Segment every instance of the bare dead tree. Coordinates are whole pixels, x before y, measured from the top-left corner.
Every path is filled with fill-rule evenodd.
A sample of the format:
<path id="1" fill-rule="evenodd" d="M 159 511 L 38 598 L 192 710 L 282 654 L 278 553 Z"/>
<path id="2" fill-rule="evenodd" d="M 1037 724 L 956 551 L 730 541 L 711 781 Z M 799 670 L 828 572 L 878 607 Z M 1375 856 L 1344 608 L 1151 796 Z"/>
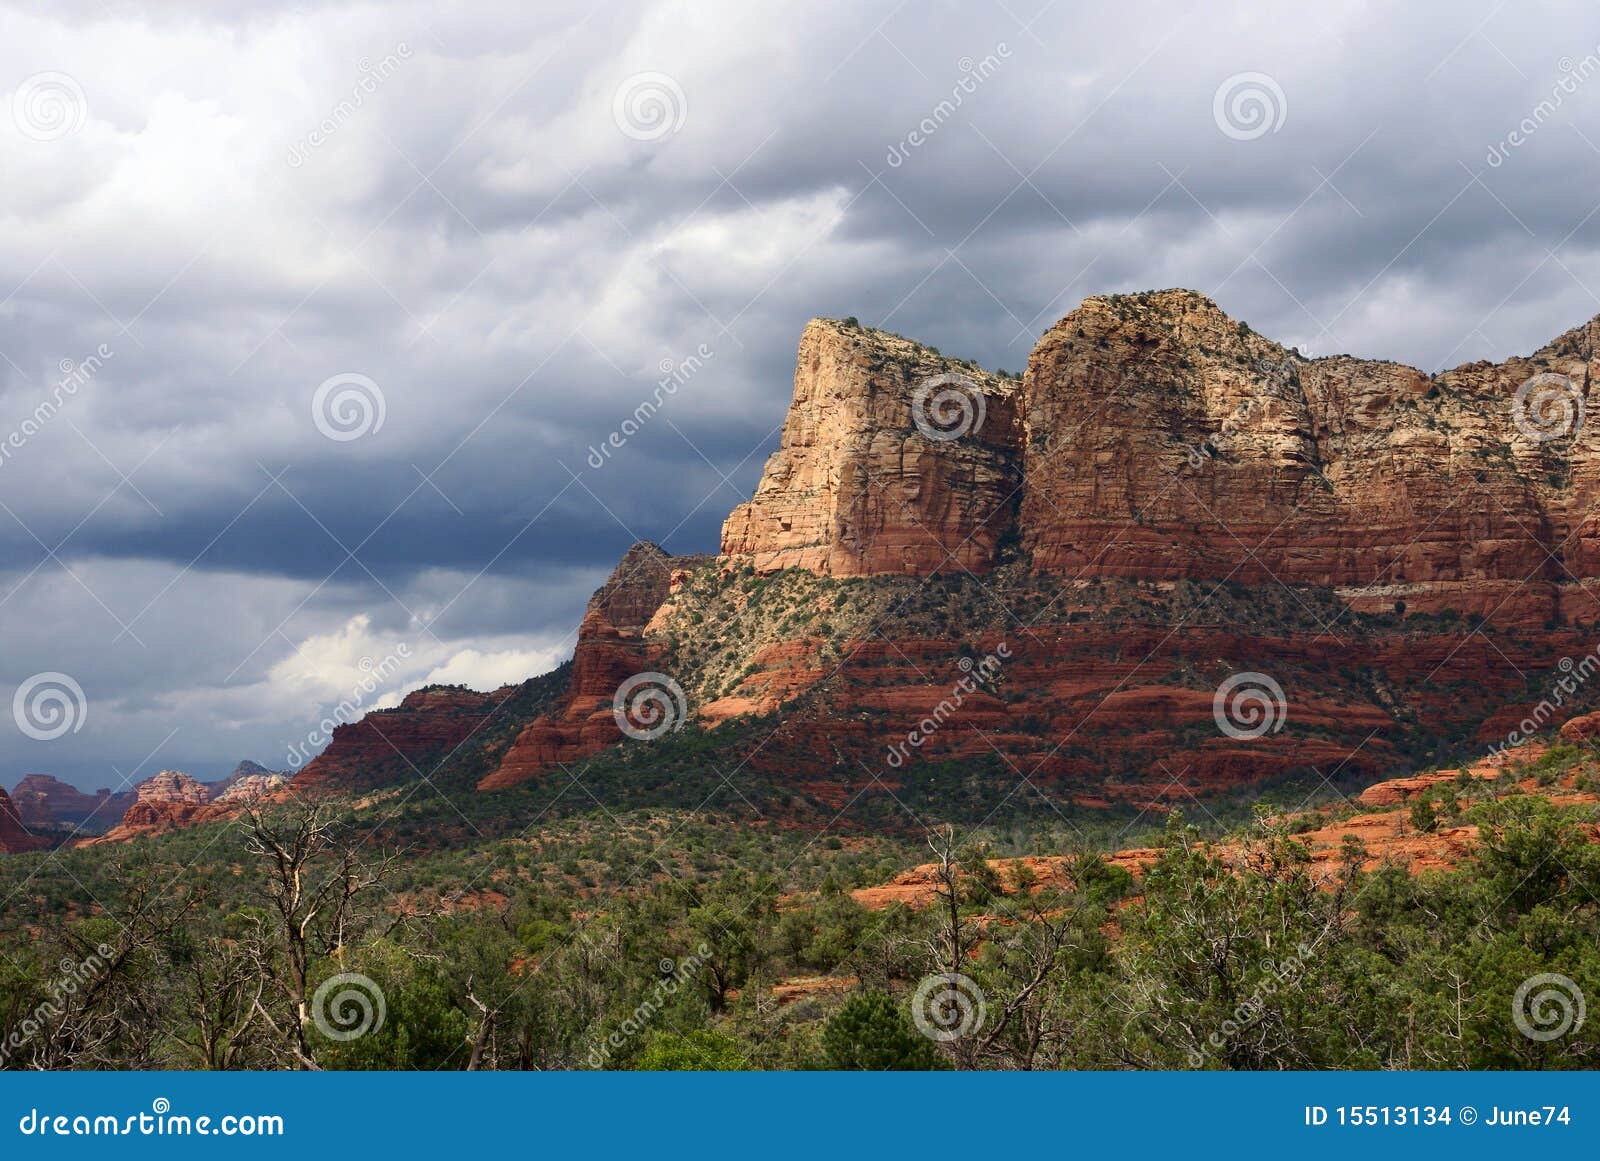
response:
<path id="1" fill-rule="evenodd" d="M 248 807 L 241 816 L 246 850 L 257 857 L 266 872 L 262 890 L 275 921 L 276 949 L 262 946 L 261 973 L 275 984 L 288 1009 L 287 1028 L 274 1019 L 260 997 L 255 1002 L 255 1011 L 278 1035 L 296 1065 L 310 1070 L 318 1067 L 310 1030 L 313 1021 L 311 980 L 317 960 L 338 954 L 366 933 L 373 917 L 357 904 L 363 894 L 380 884 L 392 866 L 392 856 L 369 866 L 354 847 L 343 845 L 330 810 L 319 803 L 270 816 L 258 806 Z"/>
<path id="2" fill-rule="evenodd" d="M 194 1027 L 173 1032 L 173 1039 L 189 1048 L 202 1068 L 214 1070 L 232 1070 L 251 1066 L 264 1054 L 270 1055 L 270 1046 L 263 1043 L 265 1028 L 260 1016 L 262 996 L 268 979 L 260 967 L 269 958 L 260 920 L 254 921 L 246 932 L 234 938 L 207 937 L 185 957 L 183 980 Z"/>

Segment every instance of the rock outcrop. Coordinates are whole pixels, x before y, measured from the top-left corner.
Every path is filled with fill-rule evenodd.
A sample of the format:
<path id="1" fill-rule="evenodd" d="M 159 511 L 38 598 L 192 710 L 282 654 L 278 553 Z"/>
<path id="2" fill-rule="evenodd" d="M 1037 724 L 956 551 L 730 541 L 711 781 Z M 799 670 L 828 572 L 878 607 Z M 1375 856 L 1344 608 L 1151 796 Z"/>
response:
<path id="1" fill-rule="evenodd" d="M 1592 425 L 1541 442 L 1533 422 L 1517 423 L 1512 412 L 1519 387 L 1545 374 L 1556 406 L 1586 397 L 1595 359 L 1595 324 L 1567 334 L 1529 358 L 1498 365 L 1476 364 L 1436 376 L 1396 364 L 1346 357 L 1308 359 L 1256 335 L 1201 295 L 1172 292 L 1090 299 L 1048 332 L 1032 353 L 1024 387 L 1025 464 L 1019 535 L 1035 567 L 1071 575 L 1158 580 L 1205 578 L 1245 584 L 1334 586 L 1357 608 L 1380 609 L 1401 601 L 1413 611 L 1457 610 L 1534 628 L 1559 615 L 1564 591 L 1595 575 L 1591 534 L 1573 514 L 1593 506 L 1597 440 Z M 1593 621 L 1600 604 L 1576 600 L 1574 614 Z"/>
<path id="2" fill-rule="evenodd" d="M 212 803 L 218 805 L 242 805 L 254 802 L 280 789 L 288 783 L 289 777 L 286 773 L 263 770 L 259 773 L 236 774 L 222 783 L 213 784 Z"/>
<path id="3" fill-rule="evenodd" d="M 43 849 L 50 845 L 48 839 L 30 834 L 21 821 L 10 796 L 0 787 L 0 853 L 20 853 Z"/>
<path id="4" fill-rule="evenodd" d="M 824 810 L 843 810 L 865 793 L 929 785 L 921 766 L 1003 781 L 1078 807 L 1150 806 L 1292 778 L 1366 782 L 1470 747 L 1510 743 L 1596 706 L 1600 686 L 1555 690 L 1600 626 L 1600 427 L 1583 421 L 1600 341 L 1600 319 L 1566 333 L 1530 357 L 1435 374 L 1350 356 L 1310 359 L 1262 338 L 1193 291 L 1090 298 L 1041 338 L 1020 381 L 850 321 L 813 320 L 802 335 L 784 435 L 752 498 L 727 518 L 719 557 L 674 557 L 651 543 L 635 544 L 587 606 L 570 670 L 490 693 L 436 686 L 333 730 L 330 745 L 293 779 L 297 790 L 360 790 L 436 774 L 489 791 L 526 783 L 626 741 L 614 704 L 629 678 L 659 674 L 664 713 L 707 729 L 772 714 L 730 763 Z M 1226 729 L 1218 690 L 1264 675 L 1270 720 L 1261 731 Z M 142 794 L 123 830 L 206 816 L 186 799 L 146 804 Z M 249 794 L 271 790 L 252 771 Z"/>
<path id="5" fill-rule="evenodd" d="M 807 325 L 799 346 L 793 396 L 778 451 L 769 459 L 753 500 L 736 508 L 723 527 L 722 553 L 752 559 L 761 571 L 798 567 L 837 576 L 895 573 L 922 575 L 941 570 L 991 568 L 1015 519 L 1022 451 L 1017 409 L 1020 385 L 895 335 L 820 318 Z"/>
<path id="6" fill-rule="evenodd" d="M 272 770 L 256 762 L 247 759 L 241 761 L 226 777 L 207 784 L 212 801 L 223 801 L 228 799 L 231 791 L 240 786 L 247 788 L 234 797 L 251 797 L 282 784 L 288 777 L 284 772 Z"/>
<path id="7" fill-rule="evenodd" d="M 612 703 L 627 678 L 659 670 L 682 689 L 681 715 L 703 727 L 783 711 L 733 763 L 841 810 L 866 787 L 895 789 L 908 765 L 980 763 L 1064 801 L 1097 806 L 1242 790 L 1288 776 L 1370 780 L 1432 756 L 1508 739 L 1527 716 L 1552 726 L 1593 705 L 1600 688 L 1542 705 L 1563 660 L 1593 651 L 1600 601 L 1600 424 L 1582 422 L 1600 340 L 1600 320 L 1568 332 L 1530 357 L 1429 375 L 1394 363 L 1341 356 L 1311 359 L 1262 338 L 1192 291 L 1090 298 L 1043 336 L 1020 382 L 848 321 L 814 320 L 803 332 L 785 432 L 753 496 L 725 522 L 720 558 L 671 557 L 653 544 L 636 545 L 588 605 L 565 697 L 523 727 L 479 786 L 488 791 L 526 782 L 624 741 Z M 297 782 L 370 785 L 386 750 L 447 745 L 472 729 L 475 694 L 436 707 L 412 703 L 346 728 Z M 1261 674 L 1279 688 L 1267 731 L 1222 730 L 1216 691 L 1232 678 Z M 1005 664 L 942 711 L 980 657 L 1005 647 Z"/>
<path id="8" fill-rule="evenodd" d="M 135 789 L 136 798 L 117 825 L 89 843 L 126 840 L 130 838 L 162 833 L 203 820 L 215 813 L 207 809 L 212 796 L 206 786 L 185 773 L 172 770 L 164 770 L 140 783 Z"/>
<path id="9" fill-rule="evenodd" d="M 642 542 L 631 547 L 607 582 L 592 596 L 580 627 L 568 695 L 556 710 L 535 720 L 520 732 L 495 771 L 479 782 L 480 789 L 496 789 L 514 785 L 553 765 L 598 751 L 623 739 L 613 712 L 613 702 L 620 684 L 635 675 L 652 671 L 660 656 L 660 647 L 645 637 L 650 623 L 685 575 L 708 562 L 706 557 L 672 557 L 655 544 Z"/>

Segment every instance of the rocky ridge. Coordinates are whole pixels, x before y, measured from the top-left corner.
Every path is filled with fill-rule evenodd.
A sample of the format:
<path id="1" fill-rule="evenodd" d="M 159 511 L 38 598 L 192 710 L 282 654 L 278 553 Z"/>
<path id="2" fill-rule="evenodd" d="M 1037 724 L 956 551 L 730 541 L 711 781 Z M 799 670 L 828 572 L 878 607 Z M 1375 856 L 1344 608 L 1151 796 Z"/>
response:
<path id="1" fill-rule="evenodd" d="M 120 819 L 135 797 L 132 791 L 114 792 L 107 787 L 90 794 L 47 774 L 30 774 L 23 777 L 12 790 L 11 796 L 19 816 L 25 825 L 32 827 L 68 827 L 90 832 L 107 829 Z"/>

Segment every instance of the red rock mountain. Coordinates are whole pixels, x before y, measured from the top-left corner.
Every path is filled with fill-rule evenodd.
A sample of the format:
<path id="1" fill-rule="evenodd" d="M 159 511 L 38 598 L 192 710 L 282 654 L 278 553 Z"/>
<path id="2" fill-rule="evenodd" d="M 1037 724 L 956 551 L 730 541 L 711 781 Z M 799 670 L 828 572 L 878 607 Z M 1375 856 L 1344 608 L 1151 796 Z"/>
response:
<path id="1" fill-rule="evenodd" d="M 1311 360 L 1262 338 L 1196 293 L 1173 291 L 1089 299 L 1041 339 L 1020 382 L 985 373 L 905 339 L 830 320 L 813 320 L 802 337 L 789 417 L 753 498 L 729 516 L 719 559 L 674 558 L 638 545 L 589 606 L 566 705 L 528 725 L 481 786 L 489 790 L 540 777 L 622 740 L 609 704 L 622 678 L 648 669 L 668 672 L 685 691 L 689 716 L 708 726 L 785 707 L 781 720 L 729 765 L 750 764 L 842 801 L 874 776 L 897 777 L 885 750 L 923 722 L 981 657 L 1005 646 L 1010 658 L 905 758 L 994 758 L 1083 802 L 1245 786 L 1295 769 L 1375 776 L 1441 748 L 1495 742 L 1538 702 L 1558 660 L 1593 648 L 1587 629 L 1599 622 L 1600 425 L 1582 423 L 1600 337 L 1600 320 L 1566 333 L 1530 357 L 1431 375 L 1392 363 L 1341 356 Z M 1285 691 L 1260 737 L 1218 729 L 1217 687 L 1237 673 L 1265 673 Z"/>
<path id="2" fill-rule="evenodd" d="M 23 777 L 12 790 L 11 797 L 24 824 L 33 827 L 72 827 L 91 832 L 103 831 L 116 823 L 135 799 L 133 791 L 114 793 L 107 787 L 92 794 L 86 793 L 50 775 L 30 774 Z"/>
<path id="3" fill-rule="evenodd" d="M 568 695 L 559 711 L 537 719 L 518 735 L 495 771 L 478 783 L 482 790 L 514 785 L 561 761 L 564 755 L 587 754 L 624 740 L 612 710 L 618 687 L 632 675 L 653 670 L 661 658 L 662 648 L 646 635 L 652 619 L 691 570 L 708 564 L 710 557 L 672 558 L 654 544 L 642 543 L 632 546 L 608 581 L 592 596 L 580 628 Z"/>

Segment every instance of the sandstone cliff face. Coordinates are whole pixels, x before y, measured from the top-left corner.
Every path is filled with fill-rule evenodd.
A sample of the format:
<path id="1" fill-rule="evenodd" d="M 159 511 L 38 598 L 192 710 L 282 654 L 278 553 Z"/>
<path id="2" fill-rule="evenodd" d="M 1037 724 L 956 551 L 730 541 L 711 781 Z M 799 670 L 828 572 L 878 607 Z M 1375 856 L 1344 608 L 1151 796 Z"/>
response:
<path id="1" fill-rule="evenodd" d="M 19 853 L 43 849 L 49 846 L 49 841 L 29 833 L 20 820 L 11 798 L 4 790 L 0 788 L 0 853 Z"/>
<path id="2" fill-rule="evenodd" d="M 1571 437 L 1537 442 L 1512 421 L 1517 388 L 1539 373 L 1567 377 L 1586 394 L 1593 363 L 1592 327 L 1568 334 L 1532 357 L 1498 366 L 1478 364 L 1434 377 L 1396 364 L 1341 357 L 1307 360 L 1252 333 L 1199 294 L 1171 292 L 1088 300 L 1043 337 L 1030 360 L 1024 388 L 1026 443 L 1020 537 L 1035 567 L 1080 576 L 1228 578 L 1239 583 L 1336 586 L 1357 608 L 1387 607 L 1401 599 L 1415 612 L 1449 607 L 1527 626 L 1558 616 L 1563 588 L 1588 575 L 1581 545 L 1563 543 L 1574 504 L 1586 510 L 1594 488 L 1593 424 Z"/>
<path id="3" fill-rule="evenodd" d="M 223 800 L 232 788 L 245 784 L 255 788 L 270 787 L 286 780 L 287 776 L 283 772 L 271 770 L 256 762 L 247 759 L 242 761 L 225 777 L 207 784 L 212 800 L 217 801 Z"/>
<path id="4" fill-rule="evenodd" d="M 286 785 L 289 779 L 285 773 L 266 771 L 229 779 L 226 785 L 215 791 L 211 801 L 217 805 L 242 805 L 259 800 Z"/>
<path id="5" fill-rule="evenodd" d="M 613 714 L 613 700 L 621 683 L 633 675 L 652 670 L 660 657 L 660 647 L 644 637 L 648 625 L 686 572 L 707 563 L 704 557 L 672 557 L 654 544 L 642 542 L 631 547 L 606 583 L 592 596 L 580 627 L 568 696 L 558 709 L 533 721 L 519 734 L 495 771 L 479 782 L 480 790 L 512 786 L 557 763 L 589 754 L 623 739 Z"/>
<path id="6" fill-rule="evenodd" d="M 799 346 L 793 396 L 778 452 L 771 457 L 752 501 L 735 509 L 723 528 L 722 551 L 728 556 L 749 556 L 762 571 L 798 566 L 838 577 L 894 572 L 921 576 L 940 569 L 988 569 L 996 558 L 1002 538 L 1013 525 L 1021 460 L 1017 411 L 1018 385 L 894 335 L 818 318 L 806 327 Z"/>
<path id="7" fill-rule="evenodd" d="M 1600 619 L 1600 600 L 1589 592 L 1600 569 L 1600 423 L 1548 438 L 1513 419 L 1517 389 L 1538 375 L 1571 384 L 1553 391 L 1557 404 L 1586 396 L 1595 365 L 1600 319 L 1569 332 L 1527 359 L 1462 367 L 1436 377 L 1393 363 L 1346 357 L 1307 359 L 1259 336 L 1192 291 L 1090 298 L 1042 337 L 1020 387 L 893 336 L 817 319 L 804 332 L 784 436 L 750 503 L 736 509 L 723 529 L 723 553 L 765 571 L 797 566 L 836 576 L 993 569 L 1014 542 L 1035 568 L 1076 578 L 1227 579 L 1238 583 L 1334 586 L 1357 611 L 1456 609 L 1530 627 L 1552 619 Z M 964 374 L 983 401 L 984 422 L 952 440 L 931 439 L 916 425 L 915 387 L 940 374 Z"/>

